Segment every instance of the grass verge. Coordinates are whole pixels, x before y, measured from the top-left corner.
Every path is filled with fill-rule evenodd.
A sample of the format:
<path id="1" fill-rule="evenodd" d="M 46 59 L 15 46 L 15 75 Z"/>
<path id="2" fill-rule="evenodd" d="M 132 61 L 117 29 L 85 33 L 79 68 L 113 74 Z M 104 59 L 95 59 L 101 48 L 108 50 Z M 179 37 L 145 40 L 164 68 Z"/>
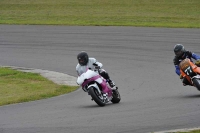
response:
<path id="1" fill-rule="evenodd" d="M 0 0 L 0 24 L 31 24 L 42 25 L 40 24 L 49 25 L 71 25 L 104 26 L 137 26 L 160 27 L 175 27 L 196 28 L 200 28 L 200 4 L 199 0 L 134 0 L 55 0 Z"/>
<path id="2" fill-rule="evenodd" d="M 23 72 L 15 70 L 8 68 L 0 67 L 0 106 L 9 104 L 25 102 L 31 101 L 48 98 L 71 92 L 77 89 L 79 87 L 75 86 L 58 85 L 36 73 L 31 73 Z"/>

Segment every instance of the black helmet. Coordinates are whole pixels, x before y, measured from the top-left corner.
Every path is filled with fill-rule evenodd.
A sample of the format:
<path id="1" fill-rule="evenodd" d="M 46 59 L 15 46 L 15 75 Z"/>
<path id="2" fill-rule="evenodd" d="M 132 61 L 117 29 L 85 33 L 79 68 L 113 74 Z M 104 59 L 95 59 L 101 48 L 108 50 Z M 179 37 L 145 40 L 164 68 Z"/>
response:
<path id="1" fill-rule="evenodd" d="M 179 57 L 183 56 L 186 51 L 183 45 L 181 44 L 176 44 L 174 47 L 174 52 L 177 57 Z"/>
<path id="2" fill-rule="evenodd" d="M 88 61 L 88 57 L 89 58 L 87 53 L 83 51 L 81 52 L 77 55 L 78 63 L 82 66 L 87 65 Z"/>

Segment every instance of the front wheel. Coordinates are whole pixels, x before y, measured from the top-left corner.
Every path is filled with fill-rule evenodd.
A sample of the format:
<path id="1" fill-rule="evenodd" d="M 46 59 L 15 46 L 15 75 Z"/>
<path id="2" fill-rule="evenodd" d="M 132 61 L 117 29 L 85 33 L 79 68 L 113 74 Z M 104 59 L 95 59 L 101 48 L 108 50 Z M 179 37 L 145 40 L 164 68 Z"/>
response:
<path id="1" fill-rule="evenodd" d="M 89 93 L 94 101 L 100 106 L 105 106 L 106 103 L 104 99 L 102 93 L 101 95 L 95 87 L 91 87 L 87 90 L 89 90 Z"/>
<path id="2" fill-rule="evenodd" d="M 121 99 L 121 97 L 117 89 L 116 90 L 112 90 L 113 94 L 112 95 L 113 97 L 111 101 L 113 103 L 119 103 Z"/>
<path id="3" fill-rule="evenodd" d="M 200 79 L 194 78 L 193 81 L 194 86 L 200 91 Z"/>

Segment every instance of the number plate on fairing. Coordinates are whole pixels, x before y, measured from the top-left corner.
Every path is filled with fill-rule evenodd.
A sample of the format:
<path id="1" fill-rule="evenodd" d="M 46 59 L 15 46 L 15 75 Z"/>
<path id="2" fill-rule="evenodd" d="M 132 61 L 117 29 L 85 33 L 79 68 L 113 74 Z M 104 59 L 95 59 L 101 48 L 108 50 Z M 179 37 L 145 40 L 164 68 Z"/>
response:
<path id="1" fill-rule="evenodd" d="M 192 76 L 193 74 L 193 72 L 190 66 L 189 66 L 184 70 L 185 74 L 187 74 L 188 76 Z"/>

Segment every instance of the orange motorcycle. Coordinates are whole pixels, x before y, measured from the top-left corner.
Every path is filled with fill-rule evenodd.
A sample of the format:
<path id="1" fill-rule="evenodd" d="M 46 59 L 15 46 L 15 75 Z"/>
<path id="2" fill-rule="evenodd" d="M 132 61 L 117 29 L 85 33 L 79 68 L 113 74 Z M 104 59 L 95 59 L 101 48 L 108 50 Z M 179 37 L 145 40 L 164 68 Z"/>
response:
<path id="1" fill-rule="evenodd" d="M 199 65 L 197 66 L 195 62 L 195 64 L 189 59 L 187 58 L 182 61 L 181 62 L 179 66 L 180 68 L 181 75 L 187 79 L 190 83 L 190 84 L 194 86 L 200 91 L 200 69 Z"/>

